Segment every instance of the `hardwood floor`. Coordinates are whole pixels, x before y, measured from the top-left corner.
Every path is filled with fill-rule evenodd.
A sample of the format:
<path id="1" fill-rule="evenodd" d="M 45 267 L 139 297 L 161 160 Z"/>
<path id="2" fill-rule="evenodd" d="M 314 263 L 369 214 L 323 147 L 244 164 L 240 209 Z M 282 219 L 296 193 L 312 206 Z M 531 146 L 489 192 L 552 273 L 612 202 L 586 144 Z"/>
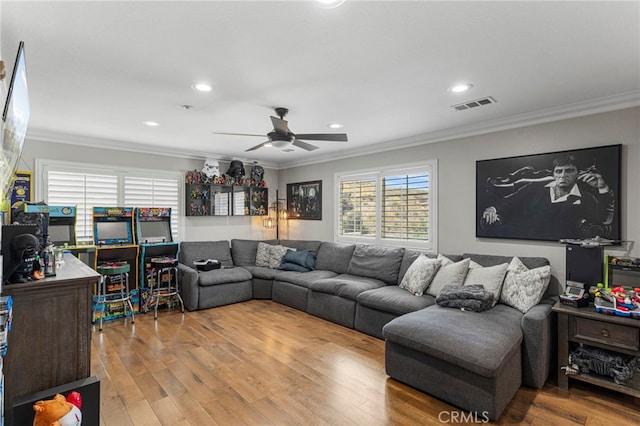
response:
<path id="1" fill-rule="evenodd" d="M 381 425 L 394 424 L 411 425 L 483 423 L 481 415 L 476 417 L 389 378 L 384 372 L 384 342 L 271 301 L 254 300 L 238 304 L 182 314 L 177 309 L 160 311 L 156 322 L 151 314 L 137 315 L 135 325 L 121 319 L 106 322 L 102 332 L 95 330 L 92 335 L 92 373 L 101 379 L 101 424 L 105 426 L 144 425 Z M 640 406 L 631 397 L 572 381 L 568 392 L 560 391 L 552 378 L 540 392 L 523 386 L 495 424 L 568 425 L 640 425 Z"/>

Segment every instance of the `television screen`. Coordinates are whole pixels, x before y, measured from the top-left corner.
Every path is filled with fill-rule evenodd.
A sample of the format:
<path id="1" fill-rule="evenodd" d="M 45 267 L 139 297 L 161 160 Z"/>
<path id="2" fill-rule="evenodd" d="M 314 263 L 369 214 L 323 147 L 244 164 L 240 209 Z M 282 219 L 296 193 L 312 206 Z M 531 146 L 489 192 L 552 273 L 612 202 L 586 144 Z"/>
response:
<path id="1" fill-rule="evenodd" d="M 75 244 L 75 240 L 73 225 L 66 224 L 62 225 L 56 225 L 50 223 L 48 228 L 49 236 L 49 240 L 56 246 L 63 246 L 64 244 L 73 245 Z"/>
<path id="2" fill-rule="evenodd" d="M 3 113 L 3 128 L 2 151 L 0 162 L 0 187 L 2 191 L 3 200 L 5 199 L 11 186 L 14 173 L 23 148 L 30 116 L 30 108 L 28 92 L 24 46 L 24 42 L 20 42 L 11 80 Z"/>
<path id="3" fill-rule="evenodd" d="M 97 238 L 98 242 L 130 242 L 130 236 L 128 227 L 129 223 L 125 221 L 99 221 L 95 222 L 97 233 Z"/>
<path id="4" fill-rule="evenodd" d="M 172 242 L 170 224 L 169 220 L 161 220 L 159 221 L 139 221 L 140 231 L 141 243 Z"/>

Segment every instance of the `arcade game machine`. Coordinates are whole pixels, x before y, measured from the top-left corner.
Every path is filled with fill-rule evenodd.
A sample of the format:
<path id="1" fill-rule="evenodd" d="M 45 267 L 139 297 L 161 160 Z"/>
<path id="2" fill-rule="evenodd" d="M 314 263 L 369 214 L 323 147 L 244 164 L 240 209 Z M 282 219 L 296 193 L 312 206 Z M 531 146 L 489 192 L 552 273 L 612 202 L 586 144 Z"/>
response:
<path id="1" fill-rule="evenodd" d="M 158 273 L 160 273 L 160 281 L 164 282 L 178 279 L 175 276 L 179 250 L 179 242 L 173 242 L 171 227 L 171 208 L 145 208 L 134 208 L 134 218 L 136 241 L 140 248 L 140 262 L 139 266 L 140 276 L 140 310 L 147 313 L 151 308 L 153 287 L 158 287 Z"/>
<path id="2" fill-rule="evenodd" d="M 49 224 L 48 231 L 50 240 L 56 248 L 65 251 L 70 252 L 84 263 L 93 268 L 95 265 L 95 255 L 96 249 L 93 241 L 89 242 L 82 242 L 78 244 L 76 236 L 76 206 L 49 206 Z"/>
<path id="3" fill-rule="evenodd" d="M 95 246 L 95 263 L 94 268 L 98 271 L 111 267 L 115 270 L 128 270 L 129 281 L 129 296 L 132 303 L 134 312 L 138 312 L 138 246 L 134 244 L 133 227 L 133 209 L 126 207 L 93 207 L 93 225 Z M 99 288 L 94 292 L 96 297 L 120 294 L 125 283 L 123 274 L 107 277 L 108 281 L 102 295 Z M 126 310 L 123 303 L 113 303 L 107 302 L 101 319 L 108 320 L 125 316 Z M 100 319 L 98 313 L 102 308 L 94 297 L 93 316 L 92 321 Z"/>

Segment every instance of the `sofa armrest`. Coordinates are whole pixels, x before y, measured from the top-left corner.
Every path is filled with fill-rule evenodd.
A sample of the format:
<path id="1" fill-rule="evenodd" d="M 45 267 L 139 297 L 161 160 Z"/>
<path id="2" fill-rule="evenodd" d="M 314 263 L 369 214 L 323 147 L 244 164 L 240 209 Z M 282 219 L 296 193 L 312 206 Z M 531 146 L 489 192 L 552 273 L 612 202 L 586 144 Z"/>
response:
<path id="1" fill-rule="evenodd" d="M 197 310 L 198 308 L 198 299 L 199 295 L 198 288 L 199 274 L 197 270 L 179 262 L 178 267 L 178 275 L 180 288 L 180 292 L 182 296 L 185 307 L 190 311 Z"/>
<path id="2" fill-rule="evenodd" d="M 525 314 L 523 316 L 521 322 L 523 334 L 523 348 L 522 352 L 523 360 L 523 383 L 529 386 L 539 389 L 544 385 L 550 373 L 551 369 L 556 363 L 557 331 L 556 320 L 551 308 L 557 301 L 557 297 L 550 297 L 544 299 Z"/>

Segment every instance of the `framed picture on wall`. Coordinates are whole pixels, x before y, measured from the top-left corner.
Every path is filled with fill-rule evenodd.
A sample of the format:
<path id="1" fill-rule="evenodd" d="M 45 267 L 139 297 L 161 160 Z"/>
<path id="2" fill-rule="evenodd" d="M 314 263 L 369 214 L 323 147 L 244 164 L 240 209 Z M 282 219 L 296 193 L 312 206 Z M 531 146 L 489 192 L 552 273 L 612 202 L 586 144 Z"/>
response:
<path id="1" fill-rule="evenodd" d="M 318 220 L 322 220 L 322 180 L 314 181 L 287 184 L 287 210 L 290 219 L 297 219 Z"/>
<path id="2" fill-rule="evenodd" d="M 621 240 L 620 219 L 621 144 L 599 147 L 476 161 L 476 237 L 556 241 L 563 239 L 583 239 L 597 237 L 615 240 Z"/>

